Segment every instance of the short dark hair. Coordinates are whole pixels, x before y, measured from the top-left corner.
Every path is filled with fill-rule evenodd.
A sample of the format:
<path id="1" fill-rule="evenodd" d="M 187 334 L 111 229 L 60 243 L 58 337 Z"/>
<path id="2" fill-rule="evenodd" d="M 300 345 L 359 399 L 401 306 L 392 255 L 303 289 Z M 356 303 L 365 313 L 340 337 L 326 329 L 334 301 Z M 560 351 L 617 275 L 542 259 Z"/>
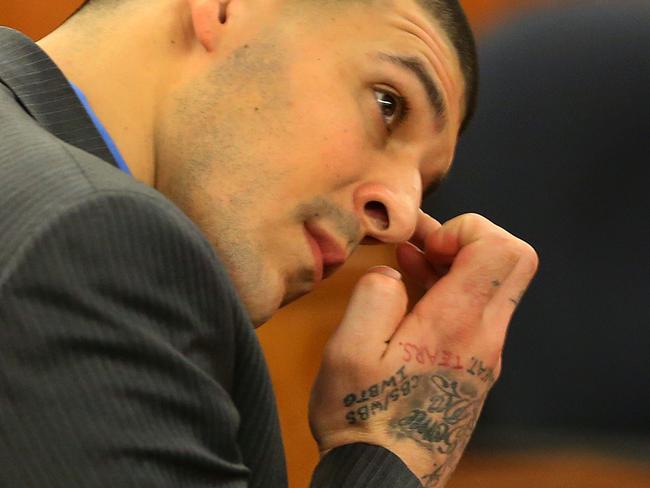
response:
<path id="1" fill-rule="evenodd" d="M 479 81 L 479 73 L 478 60 L 475 37 L 459 0 L 414 0 L 443 30 L 456 51 L 465 85 L 464 98 L 465 112 L 460 125 L 459 133 L 463 133 L 470 121 L 476 109 L 478 97 Z M 294 0 L 292 1 L 323 5 L 334 4 L 341 6 L 347 3 L 352 3 L 374 5 L 378 7 L 387 7 L 392 0 Z"/>
<path id="2" fill-rule="evenodd" d="M 457 52 L 465 84 L 465 112 L 460 127 L 460 133 L 464 132 L 476 109 L 478 96 L 479 72 L 475 38 L 464 11 L 458 0 L 415 0 L 418 4 L 434 18 L 441 26 Z M 91 3 L 96 4 L 114 2 L 124 0 L 85 0 L 75 12 L 75 14 Z M 337 0 L 340 3 L 352 0 Z M 319 2 L 324 0 L 310 0 Z M 369 0 L 373 2 L 377 0 Z"/>

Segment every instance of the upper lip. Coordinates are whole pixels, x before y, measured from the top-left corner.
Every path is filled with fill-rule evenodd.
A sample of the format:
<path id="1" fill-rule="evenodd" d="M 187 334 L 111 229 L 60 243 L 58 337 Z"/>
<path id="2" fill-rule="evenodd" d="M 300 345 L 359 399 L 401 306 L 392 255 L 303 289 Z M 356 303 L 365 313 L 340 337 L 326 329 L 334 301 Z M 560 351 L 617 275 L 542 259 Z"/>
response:
<path id="1" fill-rule="evenodd" d="M 323 261 L 323 278 L 327 278 L 347 260 L 348 254 L 344 248 L 327 232 L 313 223 L 306 221 L 305 228 L 316 242 L 320 249 Z"/>

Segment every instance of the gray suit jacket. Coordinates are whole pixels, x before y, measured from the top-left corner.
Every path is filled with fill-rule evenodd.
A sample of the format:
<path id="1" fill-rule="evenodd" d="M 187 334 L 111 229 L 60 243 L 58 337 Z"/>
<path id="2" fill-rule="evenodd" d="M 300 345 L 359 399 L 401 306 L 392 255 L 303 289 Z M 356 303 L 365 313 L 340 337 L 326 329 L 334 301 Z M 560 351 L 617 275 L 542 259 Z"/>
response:
<path id="1" fill-rule="evenodd" d="M 59 69 L 32 41 L 15 31 L 0 27 L 0 487 L 282 487 L 287 485 L 285 463 L 272 386 L 257 338 L 236 293 L 214 251 L 196 226 L 166 198 L 120 171 L 93 124 Z M 377 446 L 356 444 L 335 449 L 318 465 L 311 486 L 418 487 L 419 482 L 396 456 Z"/>

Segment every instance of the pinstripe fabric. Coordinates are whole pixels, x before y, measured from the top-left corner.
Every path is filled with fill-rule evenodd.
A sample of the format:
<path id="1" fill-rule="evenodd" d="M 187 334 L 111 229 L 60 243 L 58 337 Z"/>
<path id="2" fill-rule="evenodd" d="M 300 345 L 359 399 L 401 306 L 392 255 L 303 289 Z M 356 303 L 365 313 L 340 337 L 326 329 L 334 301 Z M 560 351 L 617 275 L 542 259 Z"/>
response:
<path id="1" fill-rule="evenodd" d="M 279 488 L 287 485 L 285 463 L 273 391 L 259 343 L 242 306 L 213 249 L 192 222 L 160 194 L 120 172 L 64 77 L 42 51 L 24 36 L 8 29 L 0 29 L 0 487 L 260 487 Z M 337 449 L 320 464 L 313 486 L 412 486 L 413 476 L 397 458 L 381 448 L 359 445 Z"/>
<path id="2" fill-rule="evenodd" d="M 0 77 L 5 85 L 9 86 L 28 113 L 51 133 L 60 139 L 84 150 L 114 165 L 116 164 L 113 158 L 83 107 L 78 102 L 76 95 L 70 88 L 57 66 L 27 38 L 16 31 L 0 27 L 0 45 L 4 55 L 0 59 Z"/>
<path id="3" fill-rule="evenodd" d="M 363 486 L 380 487 L 419 488 L 421 485 L 417 478 L 408 473 L 404 473 L 404 467 L 401 461 L 386 450 L 380 447 L 360 443 L 341 447 L 330 452 L 324 459 L 317 468 L 312 479 L 312 486 L 342 487 L 347 486 L 354 486 L 359 480 L 363 480 Z"/>

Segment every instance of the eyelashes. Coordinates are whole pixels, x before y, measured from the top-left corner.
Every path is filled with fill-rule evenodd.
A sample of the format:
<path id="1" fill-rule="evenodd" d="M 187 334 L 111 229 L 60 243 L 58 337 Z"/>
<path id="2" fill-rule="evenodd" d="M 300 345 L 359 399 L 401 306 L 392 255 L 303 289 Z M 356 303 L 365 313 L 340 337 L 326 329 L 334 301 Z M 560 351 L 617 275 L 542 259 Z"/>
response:
<path id="1" fill-rule="evenodd" d="M 402 123 L 406 120 L 410 110 L 410 105 L 407 98 L 393 91 L 386 88 L 375 88 L 374 93 L 378 108 L 388 131 L 391 132 L 397 128 Z"/>

